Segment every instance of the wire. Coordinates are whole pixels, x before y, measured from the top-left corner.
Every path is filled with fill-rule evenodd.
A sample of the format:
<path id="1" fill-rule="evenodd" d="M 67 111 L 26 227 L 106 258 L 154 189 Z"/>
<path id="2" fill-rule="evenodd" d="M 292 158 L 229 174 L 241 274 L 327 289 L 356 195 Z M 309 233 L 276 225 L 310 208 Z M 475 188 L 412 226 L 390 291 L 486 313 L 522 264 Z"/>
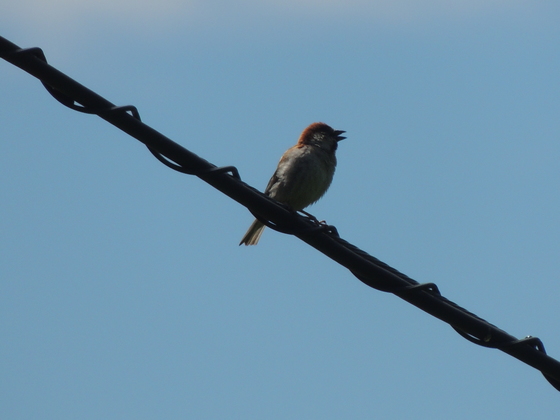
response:
<path id="1" fill-rule="evenodd" d="M 560 362 L 547 355 L 541 339 L 529 336 L 519 340 L 442 296 L 437 286 L 432 283 L 421 284 L 339 237 L 335 227 L 320 225 L 314 217 L 295 213 L 242 181 L 236 168 L 232 166 L 217 167 L 174 142 L 141 121 L 138 111 L 134 106 L 116 106 L 48 64 L 41 48 L 23 49 L 0 36 L 0 57 L 39 79 L 52 96 L 64 105 L 79 112 L 95 114 L 145 144 L 153 155 L 161 162 L 170 168 L 183 173 L 196 176 L 249 209 L 258 219 L 275 230 L 294 235 L 348 269 L 361 281 L 372 288 L 393 294 L 447 323 L 463 337 L 473 343 L 486 347 L 498 349 L 539 370 L 555 389 L 560 390 Z"/>

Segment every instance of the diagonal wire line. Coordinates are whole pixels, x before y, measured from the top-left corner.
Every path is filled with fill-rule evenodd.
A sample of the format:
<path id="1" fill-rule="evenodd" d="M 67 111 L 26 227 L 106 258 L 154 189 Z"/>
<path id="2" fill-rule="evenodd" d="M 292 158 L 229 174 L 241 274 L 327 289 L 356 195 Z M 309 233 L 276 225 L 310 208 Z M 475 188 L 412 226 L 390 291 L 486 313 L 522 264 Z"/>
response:
<path id="1" fill-rule="evenodd" d="M 133 106 L 117 106 L 48 64 L 42 50 L 38 48 L 23 49 L 0 36 L 0 57 L 39 79 L 52 96 L 66 106 L 77 111 L 97 115 L 146 145 L 151 153 L 161 162 L 174 170 L 196 176 L 247 208 L 266 225 L 281 232 L 292 234 L 348 269 L 361 281 L 372 288 L 393 294 L 447 323 L 466 339 L 481 346 L 498 349 L 539 370 L 554 388 L 560 391 L 560 362 L 547 355 L 543 343 L 539 338 L 530 336 L 518 339 L 442 296 L 437 286 L 432 283 L 421 284 L 396 270 L 339 237 L 335 227 L 319 225 L 316 220 L 293 212 L 242 181 L 236 168 L 232 166 L 218 167 L 205 160 L 174 142 L 149 126 L 141 122 L 137 109 Z"/>

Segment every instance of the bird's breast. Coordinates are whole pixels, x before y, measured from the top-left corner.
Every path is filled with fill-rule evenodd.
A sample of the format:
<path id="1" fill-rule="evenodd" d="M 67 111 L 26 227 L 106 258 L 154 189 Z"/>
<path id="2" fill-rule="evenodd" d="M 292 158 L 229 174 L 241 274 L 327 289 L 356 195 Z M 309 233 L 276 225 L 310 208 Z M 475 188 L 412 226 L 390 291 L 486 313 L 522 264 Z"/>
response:
<path id="1" fill-rule="evenodd" d="M 323 150 L 312 147 L 301 147 L 288 150 L 282 158 L 275 174 L 276 181 L 270 187 L 268 193 L 269 195 L 279 201 L 287 204 L 295 210 L 300 210 L 315 202 L 322 197 L 330 185 L 332 181 L 336 165 L 336 159 L 333 153 L 328 153 Z"/>

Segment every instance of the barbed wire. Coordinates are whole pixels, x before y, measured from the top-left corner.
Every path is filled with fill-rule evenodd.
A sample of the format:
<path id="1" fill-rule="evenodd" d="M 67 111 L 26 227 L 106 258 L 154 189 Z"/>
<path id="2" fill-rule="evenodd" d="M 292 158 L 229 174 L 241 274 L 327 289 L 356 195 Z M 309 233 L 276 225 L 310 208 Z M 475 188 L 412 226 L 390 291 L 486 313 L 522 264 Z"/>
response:
<path id="1" fill-rule="evenodd" d="M 51 95 L 65 106 L 80 112 L 97 115 L 146 145 L 149 150 L 160 162 L 177 171 L 196 176 L 244 206 L 268 227 L 284 233 L 292 234 L 348 269 L 361 281 L 372 288 L 393 294 L 447 323 L 464 338 L 481 346 L 498 349 L 539 370 L 554 388 L 560 391 L 560 362 L 547 355 L 543 343 L 539 338 L 530 336 L 518 339 L 442 296 L 437 286 L 432 283 L 421 284 L 339 237 L 336 227 L 322 224 L 312 217 L 294 212 L 242 181 L 236 168 L 232 166 L 218 167 L 189 151 L 142 122 L 135 106 L 117 106 L 48 64 L 43 51 L 39 48 L 23 49 L 0 36 L 0 57 L 39 79 Z"/>

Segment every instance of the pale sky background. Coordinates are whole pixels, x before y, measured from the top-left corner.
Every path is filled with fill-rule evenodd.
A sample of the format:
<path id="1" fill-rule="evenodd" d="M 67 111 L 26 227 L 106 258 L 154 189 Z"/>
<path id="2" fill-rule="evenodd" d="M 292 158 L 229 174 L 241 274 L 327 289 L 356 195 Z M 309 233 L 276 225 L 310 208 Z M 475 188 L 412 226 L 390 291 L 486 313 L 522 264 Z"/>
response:
<path id="1" fill-rule="evenodd" d="M 346 270 L 295 238 L 266 230 L 257 248 L 237 247 L 252 218 L 248 211 L 196 178 L 173 172 L 156 161 L 141 144 L 95 116 L 75 113 L 52 99 L 35 78 L 0 60 L 0 404 L 4 419 L 500 419 L 553 418 L 558 415 L 560 395 L 536 370 L 499 351 L 477 347 L 457 335 L 449 326 L 393 296 L 366 287 Z M 51 64 L 118 105 L 136 104 L 144 122 L 216 165 L 236 165 L 244 181 L 263 189 L 280 157 L 310 122 L 323 121 L 348 133 L 340 145 L 336 178 L 326 196 L 308 211 L 336 226 L 341 236 L 418 281 L 436 283 L 445 296 L 518 337 L 539 336 L 551 357 L 560 358 L 560 200 L 558 163 L 560 159 L 560 2 L 556 1 L 207 1 L 1 1 L 0 35 L 23 47 L 42 47 Z"/>

